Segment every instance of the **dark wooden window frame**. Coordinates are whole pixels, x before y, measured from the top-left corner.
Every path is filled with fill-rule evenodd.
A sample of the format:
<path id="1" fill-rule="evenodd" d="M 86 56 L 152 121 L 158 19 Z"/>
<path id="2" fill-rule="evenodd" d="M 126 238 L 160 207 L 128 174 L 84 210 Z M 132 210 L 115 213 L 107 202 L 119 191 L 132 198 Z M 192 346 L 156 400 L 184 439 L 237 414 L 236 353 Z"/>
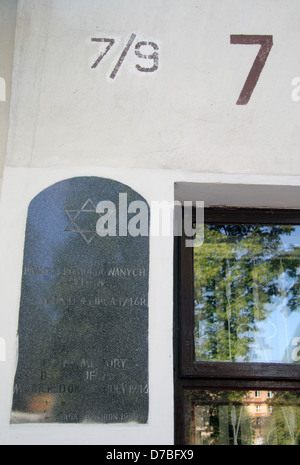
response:
<path id="1" fill-rule="evenodd" d="M 195 360 L 194 327 L 194 287 L 193 264 L 193 248 L 185 248 L 185 237 L 175 238 L 175 283 L 174 304 L 175 308 L 174 317 L 175 383 L 175 444 L 185 444 L 184 421 L 184 394 L 186 390 L 249 390 L 300 391 L 300 365 L 290 364 L 265 363 L 213 362 L 199 362 Z M 205 213 L 205 224 L 246 224 L 269 225 L 300 225 L 300 210 L 243 209 L 239 208 L 206 208 Z"/>
<path id="2" fill-rule="evenodd" d="M 252 378 L 259 379 L 300 379 L 300 365 L 291 364 L 269 363 L 258 363 L 218 362 L 203 362 L 195 361 L 194 326 L 194 290 L 193 267 L 193 248 L 184 248 L 184 237 L 181 246 L 181 290 L 180 313 L 181 343 L 181 375 L 185 377 L 218 378 L 249 378 L 250 373 Z M 260 209 L 259 210 L 241 209 L 209 209 L 205 211 L 205 224 L 249 224 L 270 225 L 274 224 L 285 225 L 295 225 L 300 224 L 300 212 L 293 210 L 292 211 L 284 210 L 273 211 Z"/>

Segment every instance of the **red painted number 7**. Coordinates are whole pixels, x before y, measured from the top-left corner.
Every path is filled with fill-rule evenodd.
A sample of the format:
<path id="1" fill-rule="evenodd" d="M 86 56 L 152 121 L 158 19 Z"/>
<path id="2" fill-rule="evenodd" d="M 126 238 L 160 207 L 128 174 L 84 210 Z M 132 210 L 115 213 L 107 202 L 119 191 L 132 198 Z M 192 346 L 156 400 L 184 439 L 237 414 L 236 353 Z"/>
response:
<path id="1" fill-rule="evenodd" d="M 231 44 L 250 45 L 261 45 L 261 47 L 256 58 L 248 76 L 244 86 L 237 102 L 237 105 L 247 105 L 256 86 L 271 50 L 273 46 L 273 36 L 269 35 L 231 35 Z"/>

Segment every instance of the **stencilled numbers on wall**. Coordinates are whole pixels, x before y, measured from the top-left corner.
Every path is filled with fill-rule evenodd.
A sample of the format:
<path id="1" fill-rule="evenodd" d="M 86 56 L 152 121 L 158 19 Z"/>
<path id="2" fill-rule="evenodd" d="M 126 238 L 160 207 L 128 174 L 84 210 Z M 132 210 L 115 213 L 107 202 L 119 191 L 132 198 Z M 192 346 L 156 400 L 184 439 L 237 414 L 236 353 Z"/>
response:
<path id="1" fill-rule="evenodd" d="M 117 76 L 121 68 L 128 56 L 134 54 L 136 58 L 136 62 L 133 67 L 139 72 L 149 74 L 154 73 L 159 70 L 160 66 L 161 53 L 161 46 L 154 40 L 140 40 L 138 34 L 132 33 L 127 41 L 122 45 L 123 49 L 118 51 L 118 55 L 111 59 L 109 66 L 109 79 L 114 80 Z M 235 105 L 247 105 L 249 102 L 266 64 L 270 53 L 274 44 L 273 35 L 253 35 L 233 34 L 229 36 L 231 45 L 256 45 L 260 46 L 258 53 L 248 75 L 243 88 Z M 94 45 L 98 45 L 98 56 L 93 55 L 91 69 L 95 70 L 100 66 L 104 66 L 104 62 L 108 55 L 112 58 L 111 51 L 117 50 L 116 44 L 117 40 L 113 37 L 103 37 L 101 33 L 101 37 L 92 37 L 90 42 Z M 297 85 L 299 81 L 295 82 L 296 77 L 291 85 Z M 296 101 L 293 97 L 296 91 L 294 90 L 292 96 L 293 100 Z"/>
<path id="2" fill-rule="evenodd" d="M 264 68 L 269 55 L 271 50 L 273 46 L 273 36 L 269 35 L 231 35 L 231 44 L 236 45 L 259 45 L 261 46 L 242 90 L 236 105 L 246 105 L 248 104 L 259 79 Z"/>
<path id="3" fill-rule="evenodd" d="M 112 59 L 112 64 L 113 68 L 109 76 L 113 81 L 116 77 L 128 55 L 133 52 L 136 57 L 135 69 L 141 73 L 153 73 L 159 69 L 159 46 L 154 40 L 140 40 L 137 34 L 132 33 L 127 41 L 118 57 Z M 99 50 L 99 54 L 97 58 L 90 67 L 94 70 L 99 67 L 104 59 L 116 45 L 116 38 L 100 37 L 91 37 L 91 42 L 98 45 Z"/>

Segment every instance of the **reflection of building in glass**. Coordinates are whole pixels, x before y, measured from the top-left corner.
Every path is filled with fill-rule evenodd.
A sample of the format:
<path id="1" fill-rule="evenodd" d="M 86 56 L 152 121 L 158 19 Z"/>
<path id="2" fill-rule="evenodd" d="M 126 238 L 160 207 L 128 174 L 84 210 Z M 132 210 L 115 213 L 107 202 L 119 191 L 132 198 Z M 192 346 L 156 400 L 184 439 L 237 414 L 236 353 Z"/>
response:
<path id="1" fill-rule="evenodd" d="M 211 438 L 214 432 L 214 428 L 210 424 L 210 412 L 209 407 L 201 407 L 197 406 L 195 409 L 195 418 L 197 422 L 196 426 L 195 431 L 197 437 L 198 445 L 206 445 L 211 443 Z"/>
<path id="2" fill-rule="evenodd" d="M 261 417 L 270 416 L 271 411 L 270 410 L 270 406 L 268 402 L 273 396 L 273 393 L 270 391 L 249 391 L 248 395 L 245 398 L 243 402 L 247 407 L 249 414 L 253 417 Z"/>
<path id="3" fill-rule="evenodd" d="M 264 434 L 266 423 L 271 416 L 273 410 L 268 401 L 273 398 L 273 393 L 270 391 L 249 391 L 243 402 L 246 408 L 248 413 L 252 419 L 252 433 L 254 433 L 252 436 L 252 445 L 265 445 L 265 439 Z"/>
<path id="4" fill-rule="evenodd" d="M 268 391 L 201 391 L 195 390 L 186 392 L 186 432 L 190 444 L 199 445 L 293 445 L 300 444 L 300 420 L 299 393 L 276 392 Z"/>

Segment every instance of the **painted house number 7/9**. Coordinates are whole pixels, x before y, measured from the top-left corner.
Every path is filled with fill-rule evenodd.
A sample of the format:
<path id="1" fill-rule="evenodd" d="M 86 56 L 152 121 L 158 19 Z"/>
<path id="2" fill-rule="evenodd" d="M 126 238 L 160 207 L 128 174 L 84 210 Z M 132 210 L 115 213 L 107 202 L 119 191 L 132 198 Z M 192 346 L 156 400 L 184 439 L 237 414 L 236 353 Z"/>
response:
<path id="1" fill-rule="evenodd" d="M 261 45 L 260 49 L 252 67 L 236 104 L 239 105 L 247 105 L 257 84 L 271 50 L 273 46 L 273 36 L 269 35 L 231 35 L 231 44 L 246 45 Z"/>
<path id="2" fill-rule="evenodd" d="M 238 45 L 259 45 L 261 46 L 239 97 L 236 105 L 247 105 L 257 84 L 273 45 L 273 35 L 230 35 L 231 44 Z M 159 68 L 159 48 L 158 44 L 152 41 L 142 41 L 135 44 L 135 54 L 138 59 L 148 60 L 147 66 L 136 65 L 136 69 L 140 72 L 149 74 L 156 72 Z M 91 38 L 92 43 L 98 43 L 102 50 L 100 54 L 91 67 L 93 70 L 97 68 L 115 44 L 115 38 L 100 37 L 102 38 Z M 110 79 L 115 79 L 123 63 L 137 38 L 137 34 L 132 33 L 121 54 L 113 70 L 110 75 Z"/>

